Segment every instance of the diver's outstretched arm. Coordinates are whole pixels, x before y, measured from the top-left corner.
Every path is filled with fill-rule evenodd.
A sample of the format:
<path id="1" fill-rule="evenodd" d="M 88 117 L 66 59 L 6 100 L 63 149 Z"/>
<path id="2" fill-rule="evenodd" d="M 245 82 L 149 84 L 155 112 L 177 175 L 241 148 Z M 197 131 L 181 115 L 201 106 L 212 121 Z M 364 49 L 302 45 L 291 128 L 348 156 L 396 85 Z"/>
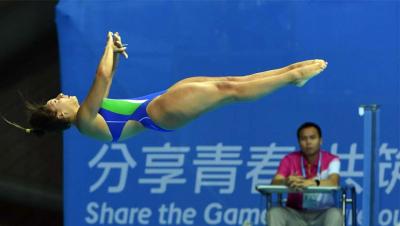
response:
<path id="1" fill-rule="evenodd" d="M 118 32 L 114 33 L 112 37 L 113 37 L 114 48 L 113 61 L 111 75 L 111 80 L 113 78 L 117 68 L 119 61 L 119 55 L 122 54 L 127 60 L 128 56 L 128 55 L 126 51 L 126 45 L 123 45 L 121 39 L 121 38 Z M 108 85 L 108 86 L 104 95 L 103 98 L 107 98 L 109 94 L 109 91 L 111 86 L 112 80 Z"/>
<path id="2" fill-rule="evenodd" d="M 113 77 L 116 67 L 116 58 L 119 53 L 123 53 L 126 49 L 122 45 L 116 46 L 115 40 L 120 41 L 119 35 L 113 37 L 113 33 L 109 32 L 107 36 L 107 41 L 105 49 L 97 69 L 96 73 L 95 78 L 89 91 L 87 96 L 81 105 L 77 114 L 77 127 L 89 127 L 88 123 L 90 124 L 94 122 L 104 97 L 108 96 L 109 89 L 111 85 Z"/>

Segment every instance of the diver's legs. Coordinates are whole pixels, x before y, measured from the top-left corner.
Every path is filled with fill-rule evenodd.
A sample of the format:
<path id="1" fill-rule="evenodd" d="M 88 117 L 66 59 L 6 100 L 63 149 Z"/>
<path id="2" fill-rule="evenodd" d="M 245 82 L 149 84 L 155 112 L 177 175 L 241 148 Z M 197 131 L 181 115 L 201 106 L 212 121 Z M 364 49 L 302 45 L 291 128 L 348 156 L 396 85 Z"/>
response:
<path id="1" fill-rule="evenodd" d="M 196 83 L 184 83 L 178 86 L 173 86 L 164 94 L 156 98 L 148 105 L 147 110 L 148 114 L 154 121 L 158 125 L 166 129 L 174 129 L 183 125 L 210 110 L 221 106 L 228 103 L 256 99 L 266 95 L 288 84 L 303 85 L 309 79 L 318 74 L 325 69 L 326 65 L 325 61 L 316 61 L 315 63 L 297 68 L 278 75 L 264 77 L 247 81 L 212 81 Z"/>
<path id="2" fill-rule="evenodd" d="M 220 76 L 216 77 L 204 76 L 197 76 L 191 77 L 178 81 L 177 83 L 170 87 L 171 88 L 180 85 L 184 83 L 199 82 L 220 81 L 248 81 L 253 79 L 257 79 L 268 76 L 272 76 L 277 75 L 288 72 L 288 71 L 314 63 L 318 61 L 319 60 L 308 60 L 300 62 L 299 62 L 277 69 L 266 71 L 261 72 L 245 76 Z"/>

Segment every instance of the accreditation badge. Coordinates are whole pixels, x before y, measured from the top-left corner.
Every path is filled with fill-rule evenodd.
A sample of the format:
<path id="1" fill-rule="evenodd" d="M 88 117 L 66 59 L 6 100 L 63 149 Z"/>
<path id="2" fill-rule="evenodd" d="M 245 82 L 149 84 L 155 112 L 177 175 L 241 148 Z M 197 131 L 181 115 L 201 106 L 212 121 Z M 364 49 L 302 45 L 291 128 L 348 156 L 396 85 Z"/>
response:
<path id="1" fill-rule="evenodd" d="M 321 194 L 319 193 L 303 193 L 303 205 L 302 205 L 304 209 L 315 209 L 319 207 L 320 206 L 321 198 Z"/>

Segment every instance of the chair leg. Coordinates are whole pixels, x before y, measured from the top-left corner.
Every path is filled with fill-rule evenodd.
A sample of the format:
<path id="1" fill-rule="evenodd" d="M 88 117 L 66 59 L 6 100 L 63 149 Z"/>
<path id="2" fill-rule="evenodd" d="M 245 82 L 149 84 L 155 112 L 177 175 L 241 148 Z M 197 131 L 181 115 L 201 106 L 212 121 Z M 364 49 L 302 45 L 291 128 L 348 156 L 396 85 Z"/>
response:
<path id="1" fill-rule="evenodd" d="M 357 196 L 356 192 L 355 187 L 352 187 L 351 190 L 351 199 L 352 215 L 352 226 L 357 226 L 357 220 L 356 199 L 356 194 Z"/>
<path id="2" fill-rule="evenodd" d="M 342 226 L 346 226 L 346 200 L 347 202 L 346 197 L 346 190 L 342 190 L 342 195 L 341 199 L 342 209 L 343 222 Z"/>
<path id="3" fill-rule="evenodd" d="M 266 204 L 267 210 L 271 208 L 272 204 L 272 195 L 270 194 L 266 194 Z"/>

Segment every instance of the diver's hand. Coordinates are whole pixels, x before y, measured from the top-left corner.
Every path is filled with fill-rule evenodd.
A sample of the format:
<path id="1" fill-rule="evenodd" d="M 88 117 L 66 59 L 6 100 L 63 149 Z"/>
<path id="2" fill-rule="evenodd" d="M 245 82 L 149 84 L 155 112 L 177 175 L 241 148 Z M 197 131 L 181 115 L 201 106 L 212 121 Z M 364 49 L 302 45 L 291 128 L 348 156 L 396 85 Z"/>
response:
<path id="1" fill-rule="evenodd" d="M 128 53 L 127 55 L 126 49 L 127 44 L 122 44 L 121 38 L 118 32 L 117 32 L 113 34 L 113 38 L 114 52 L 122 54 L 127 60 L 128 57 Z"/>
<path id="2" fill-rule="evenodd" d="M 114 48 L 114 43 L 113 34 L 112 32 L 108 32 L 107 34 L 106 47 L 104 48 L 109 49 L 113 50 Z"/>

